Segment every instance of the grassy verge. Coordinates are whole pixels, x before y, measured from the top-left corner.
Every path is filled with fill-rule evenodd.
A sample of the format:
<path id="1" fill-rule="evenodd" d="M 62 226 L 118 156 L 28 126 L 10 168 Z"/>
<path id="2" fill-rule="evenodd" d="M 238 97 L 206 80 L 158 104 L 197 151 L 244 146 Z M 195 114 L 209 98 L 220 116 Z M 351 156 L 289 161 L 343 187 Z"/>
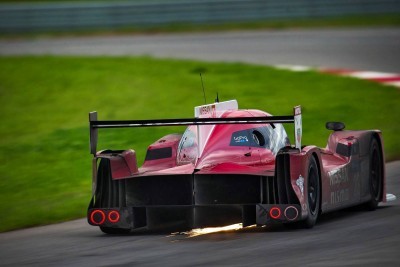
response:
<path id="1" fill-rule="evenodd" d="M 207 63 L 191 61 L 159 60 L 144 57 L 136 58 L 82 57 L 0 57 L 0 109 L 2 116 L 0 127 L 0 198 L 0 231 L 67 220 L 84 216 L 91 192 L 90 158 L 88 143 L 88 111 L 99 111 L 99 119 L 143 119 L 189 117 L 193 116 L 193 106 L 204 104 L 199 72 L 203 73 L 208 102 L 212 100 L 218 91 L 221 100 L 237 98 L 241 108 L 257 108 L 281 115 L 291 114 L 293 105 L 303 105 L 304 143 L 325 146 L 329 132 L 324 127 L 324 123 L 329 120 L 345 121 L 348 129 L 382 129 L 385 140 L 387 160 L 399 158 L 400 144 L 397 140 L 400 124 L 395 122 L 400 116 L 400 90 L 364 81 L 318 74 L 313 72 L 296 73 L 259 66 L 240 64 Z M 141 162 L 148 144 L 167 133 L 183 131 L 183 128 L 153 128 L 147 129 L 100 130 L 100 148 L 133 148 L 137 150 Z"/>

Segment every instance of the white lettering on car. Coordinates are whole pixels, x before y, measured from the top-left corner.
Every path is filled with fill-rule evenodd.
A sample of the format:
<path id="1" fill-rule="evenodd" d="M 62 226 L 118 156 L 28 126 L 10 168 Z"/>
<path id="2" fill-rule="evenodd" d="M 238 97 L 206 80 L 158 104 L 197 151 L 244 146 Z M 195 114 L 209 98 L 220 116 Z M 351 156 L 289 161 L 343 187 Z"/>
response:
<path id="1" fill-rule="evenodd" d="M 339 168 L 341 169 L 336 169 L 329 172 L 328 171 L 328 175 L 330 180 L 330 186 L 340 185 L 349 182 L 349 178 L 347 168 Z"/>
<path id="2" fill-rule="evenodd" d="M 331 204 L 336 204 L 344 202 L 349 200 L 349 189 L 347 188 L 345 189 L 343 189 L 331 192 Z"/>
<path id="3" fill-rule="evenodd" d="M 248 142 L 248 140 L 247 136 L 236 136 L 238 137 L 234 137 L 235 142 L 238 143 Z"/>
<path id="4" fill-rule="evenodd" d="M 216 117 L 216 110 L 215 105 L 207 105 L 209 106 L 204 106 L 200 108 L 200 115 L 208 115 L 212 117 Z"/>
<path id="5" fill-rule="evenodd" d="M 350 192 L 348 187 L 350 186 L 349 181 L 349 172 L 347 167 L 343 167 L 345 168 L 339 168 L 328 172 L 329 180 L 331 189 L 330 200 L 331 204 L 336 204 L 348 201 L 350 200 Z"/>

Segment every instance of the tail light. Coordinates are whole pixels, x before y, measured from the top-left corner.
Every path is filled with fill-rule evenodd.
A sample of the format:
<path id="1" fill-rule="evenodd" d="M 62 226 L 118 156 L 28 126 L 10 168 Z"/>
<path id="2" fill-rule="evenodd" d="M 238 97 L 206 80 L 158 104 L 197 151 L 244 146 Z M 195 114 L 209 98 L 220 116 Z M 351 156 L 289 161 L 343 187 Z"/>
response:
<path id="1" fill-rule="evenodd" d="M 94 224 L 95 225 L 100 225 L 104 223 L 106 219 L 106 215 L 104 211 L 103 210 L 95 209 L 97 210 L 93 210 L 90 216 L 90 222 Z"/>
<path id="2" fill-rule="evenodd" d="M 285 216 L 287 220 L 291 221 L 296 220 L 299 214 L 298 210 L 293 206 L 291 206 L 287 207 L 284 211 L 284 216 Z"/>
<path id="3" fill-rule="evenodd" d="M 120 220 L 120 212 L 117 210 L 107 210 L 99 209 L 95 209 L 90 212 L 89 219 L 90 223 L 94 225 L 102 225 L 105 223 L 109 223 L 114 224 L 119 222 Z"/>
<path id="4" fill-rule="evenodd" d="M 269 212 L 270 216 L 272 219 L 276 219 L 280 218 L 281 214 L 281 210 L 277 207 L 272 207 Z"/>
<path id="5" fill-rule="evenodd" d="M 108 221 L 112 223 L 117 223 L 120 219 L 120 213 L 118 211 L 114 210 L 113 210 L 109 212 L 108 215 Z"/>

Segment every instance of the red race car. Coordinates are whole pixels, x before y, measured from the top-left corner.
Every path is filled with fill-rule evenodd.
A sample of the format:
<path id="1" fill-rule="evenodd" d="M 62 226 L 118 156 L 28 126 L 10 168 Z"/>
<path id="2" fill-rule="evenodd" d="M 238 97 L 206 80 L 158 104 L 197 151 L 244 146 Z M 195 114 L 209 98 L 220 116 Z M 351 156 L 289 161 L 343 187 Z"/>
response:
<path id="1" fill-rule="evenodd" d="M 127 233 L 137 229 L 198 228 L 241 223 L 245 226 L 270 224 L 275 222 L 298 225 L 309 228 L 314 226 L 320 214 L 364 203 L 368 209 L 375 209 L 380 201 L 386 201 L 385 186 L 385 169 L 382 137 L 380 130 L 346 131 L 342 122 L 327 122 L 326 128 L 333 131 L 328 140 L 326 148 L 301 145 L 302 123 L 300 106 L 294 108 L 293 116 L 273 116 L 261 110 L 240 110 L 236 100 L 195 107 L 195 118 L 179 119 L 117 121 L 98 121 L 96 112 L 89 113 L 91 152 L 94 156 L 93 163 L 93 195 L 87 214 L 89 224 L 99 227 L 105 233 Z M 107 150 L 96 152 L 98 128 L 173 126 L 177 125 L 188 126 L 183 134 L 168 134 L 149 146 L 143 165 L 139 168 L 134 150 Z M 291 145 L 283 124 L 294 123 L 295 145 Z"/>

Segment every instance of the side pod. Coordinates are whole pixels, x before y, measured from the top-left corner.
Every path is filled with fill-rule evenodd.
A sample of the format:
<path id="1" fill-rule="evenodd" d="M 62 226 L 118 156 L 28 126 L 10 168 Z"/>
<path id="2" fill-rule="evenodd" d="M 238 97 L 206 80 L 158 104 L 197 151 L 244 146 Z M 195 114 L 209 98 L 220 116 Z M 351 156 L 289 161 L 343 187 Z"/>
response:
<path id="1" fill-rule="evenodd" d="M 111 175 L 113 180 L 121 179 L 130 177 L 138 173 L 138 169 L 136 156 L 136 152 L 133 150 L 123 150 L 115 151 L 107 150 L 109 151 L 104 151 L 97 153 L 96 158 L 108 159 L 110 161 Z"/>

